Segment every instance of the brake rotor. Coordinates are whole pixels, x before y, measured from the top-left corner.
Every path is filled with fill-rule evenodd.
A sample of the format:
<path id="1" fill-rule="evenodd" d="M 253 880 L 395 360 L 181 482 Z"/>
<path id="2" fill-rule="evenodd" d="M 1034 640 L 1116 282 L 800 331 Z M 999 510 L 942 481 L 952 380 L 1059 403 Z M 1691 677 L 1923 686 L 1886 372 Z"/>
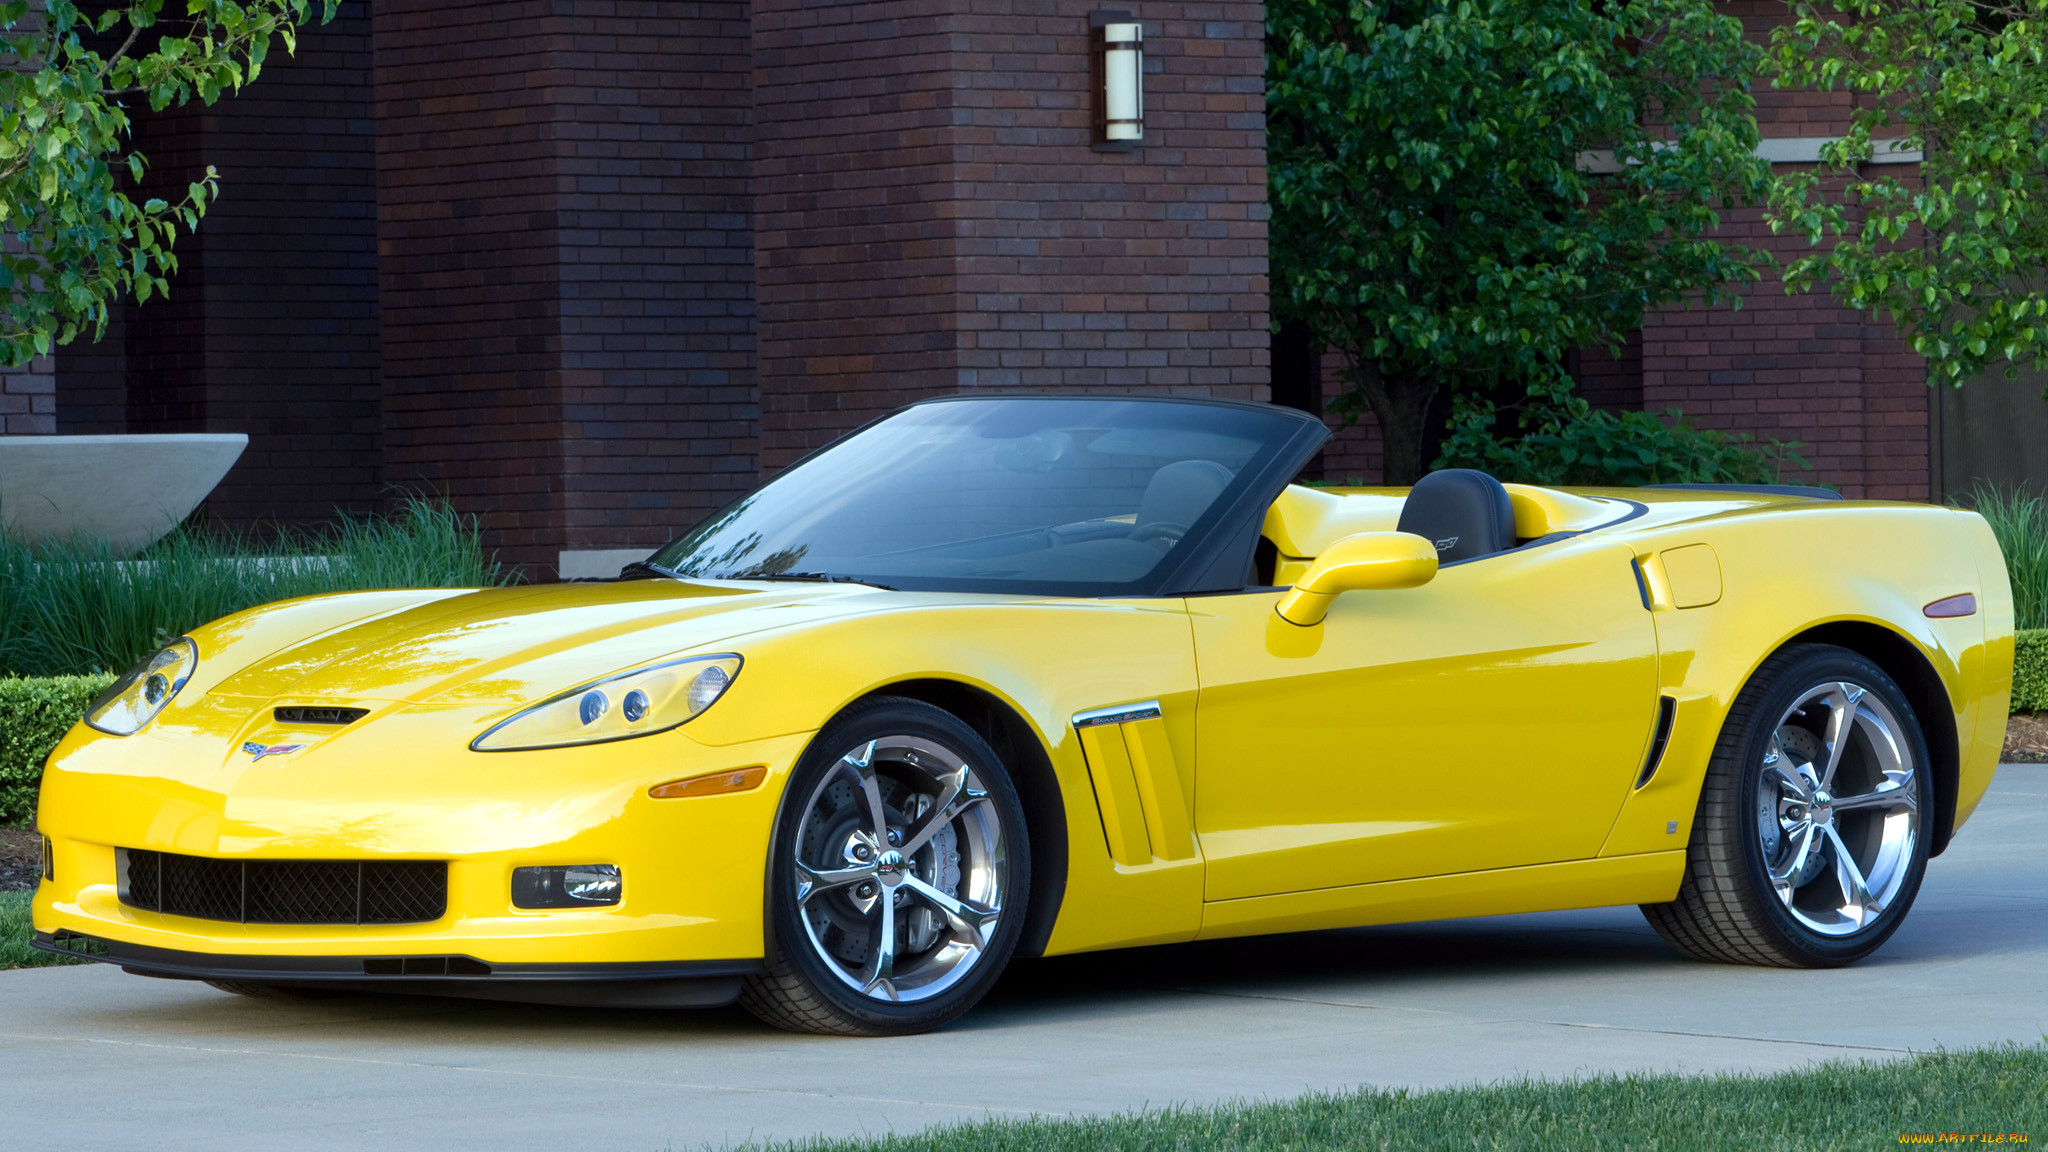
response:
<path id="1" fill-rule="evenodd" d="M 1795 761 L 1818 765 L 1824 763 L 1827 752 L 1824 742 L 1811 731 L 1794 724 L 1786 724 L 1778 729 L 1776 736 L 1782 753 Z M 1774 858 L 1779 854 L 1784 828 L 1782 788 L 1779 802 L 1773 804 L 1767 820 L 1769 827 L 1765 836 L 1766 854 Z M 1799 888 L 1816 878 L 1822 870 L 1824 862 L 1823 840 L 1817 837 L 1799 873 L 1792 877 L 1792 888 Z"/>

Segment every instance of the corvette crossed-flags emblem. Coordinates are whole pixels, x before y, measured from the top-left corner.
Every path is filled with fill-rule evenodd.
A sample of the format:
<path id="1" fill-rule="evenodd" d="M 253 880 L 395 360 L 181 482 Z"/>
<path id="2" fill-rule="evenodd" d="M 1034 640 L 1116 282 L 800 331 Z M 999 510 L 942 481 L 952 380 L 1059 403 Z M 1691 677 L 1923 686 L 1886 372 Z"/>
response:
<path id="1" fill-rule="evenodd" d="M 284 744 L 268 745 L 252 741 L 244 744 L 241 749 L 252 756 L 253 760 L 259 761 L 268 756 L 283 755 L 301 750 L 306 746 L 302 744 Z"/>

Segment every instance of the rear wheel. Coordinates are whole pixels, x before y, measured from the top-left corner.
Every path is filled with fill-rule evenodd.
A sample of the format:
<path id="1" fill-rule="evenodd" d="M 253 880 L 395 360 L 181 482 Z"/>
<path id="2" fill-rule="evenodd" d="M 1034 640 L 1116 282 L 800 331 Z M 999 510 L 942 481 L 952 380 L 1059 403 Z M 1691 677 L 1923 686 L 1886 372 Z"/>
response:
<path id="1" fill-rule="evenodd" d="M 766 1022 L 791 1030 L 869 1036 L 909 1034 L 936 1028 L 964 1013 L 987 992 L 1012 954 L 1021 930 L 1028 888 L 1029 850 L 1021 805 L 1004 765 L 984 740 L 953 715 L 918 701 L 886 698 L 851 710 L 823 729 L 793 773 L 778 822 L 769 875 L 770 936 L 765 974 L 748 979 L 740 1002 Z"/>
<path id="2" fill-rule="evenodd" d="M 1668 942 L 1698 959 L 1788 967 L 1829 967 L 1855 962 L 1875 950 L 1898 928 L 1918 891 L 1928 858 L 1928 816 L 1934 810 L 1929 756 L 1921 727 L 1905 695 L 1885 672 L 1854 651 L 1808 643 L 1785 648 L 1765 662 L 1732 707 L 1711 762 L 1690 840 L 1685 874 L 1676 901 L 1642 907 L 1648 921 Z"/>

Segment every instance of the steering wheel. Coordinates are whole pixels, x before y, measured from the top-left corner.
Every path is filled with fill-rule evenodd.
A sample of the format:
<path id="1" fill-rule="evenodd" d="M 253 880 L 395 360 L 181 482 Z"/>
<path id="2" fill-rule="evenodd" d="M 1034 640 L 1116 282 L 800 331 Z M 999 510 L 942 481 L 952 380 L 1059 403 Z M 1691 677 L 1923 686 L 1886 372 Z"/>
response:
<path id="1" fill-rule="evenodd" d="M 1167 521 L 1153 521 L 1134 528 L 1127 538 L 1134 541 L 1159 543 L 1168 549 L 1186 534 L 1187 526 Z"/>

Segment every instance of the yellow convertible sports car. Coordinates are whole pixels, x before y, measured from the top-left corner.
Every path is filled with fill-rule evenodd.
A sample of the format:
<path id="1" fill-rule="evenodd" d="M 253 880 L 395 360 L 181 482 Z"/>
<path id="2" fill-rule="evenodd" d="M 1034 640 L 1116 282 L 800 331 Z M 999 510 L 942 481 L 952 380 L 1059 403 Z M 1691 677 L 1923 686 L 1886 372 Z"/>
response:
<path id="1" fill-rule="evenodd" d="M 780 1027 L 867 1036 L 929 1030 L 972 1007 L 1013 957 L 1410 920 L 1635 903 L 1671 944 L 1700 959 L 1816 968 L 1858 960 L 1898 929 L 1926 869 L 1981 799 L 1998 759 L 2012 675 L 2012 602 L 1997 544 L 1975 514 L 1786 487 L 1553 491 L 1451 469 L 1407 489 L 1317 489 L 1288 483 L 1328 436 L 1310 417 L 1265 405 L 1157 398 L 975 397 L 914 404 L 813 454 L 610 583 L 320 596 L 254 608 L 179 637 L 110 688 L 50 758 L 40 800 L 46 866 L 33 911 L 37 945 L 257 996 L 379 990 L 592 1004 L 743 1005 Z"/>

